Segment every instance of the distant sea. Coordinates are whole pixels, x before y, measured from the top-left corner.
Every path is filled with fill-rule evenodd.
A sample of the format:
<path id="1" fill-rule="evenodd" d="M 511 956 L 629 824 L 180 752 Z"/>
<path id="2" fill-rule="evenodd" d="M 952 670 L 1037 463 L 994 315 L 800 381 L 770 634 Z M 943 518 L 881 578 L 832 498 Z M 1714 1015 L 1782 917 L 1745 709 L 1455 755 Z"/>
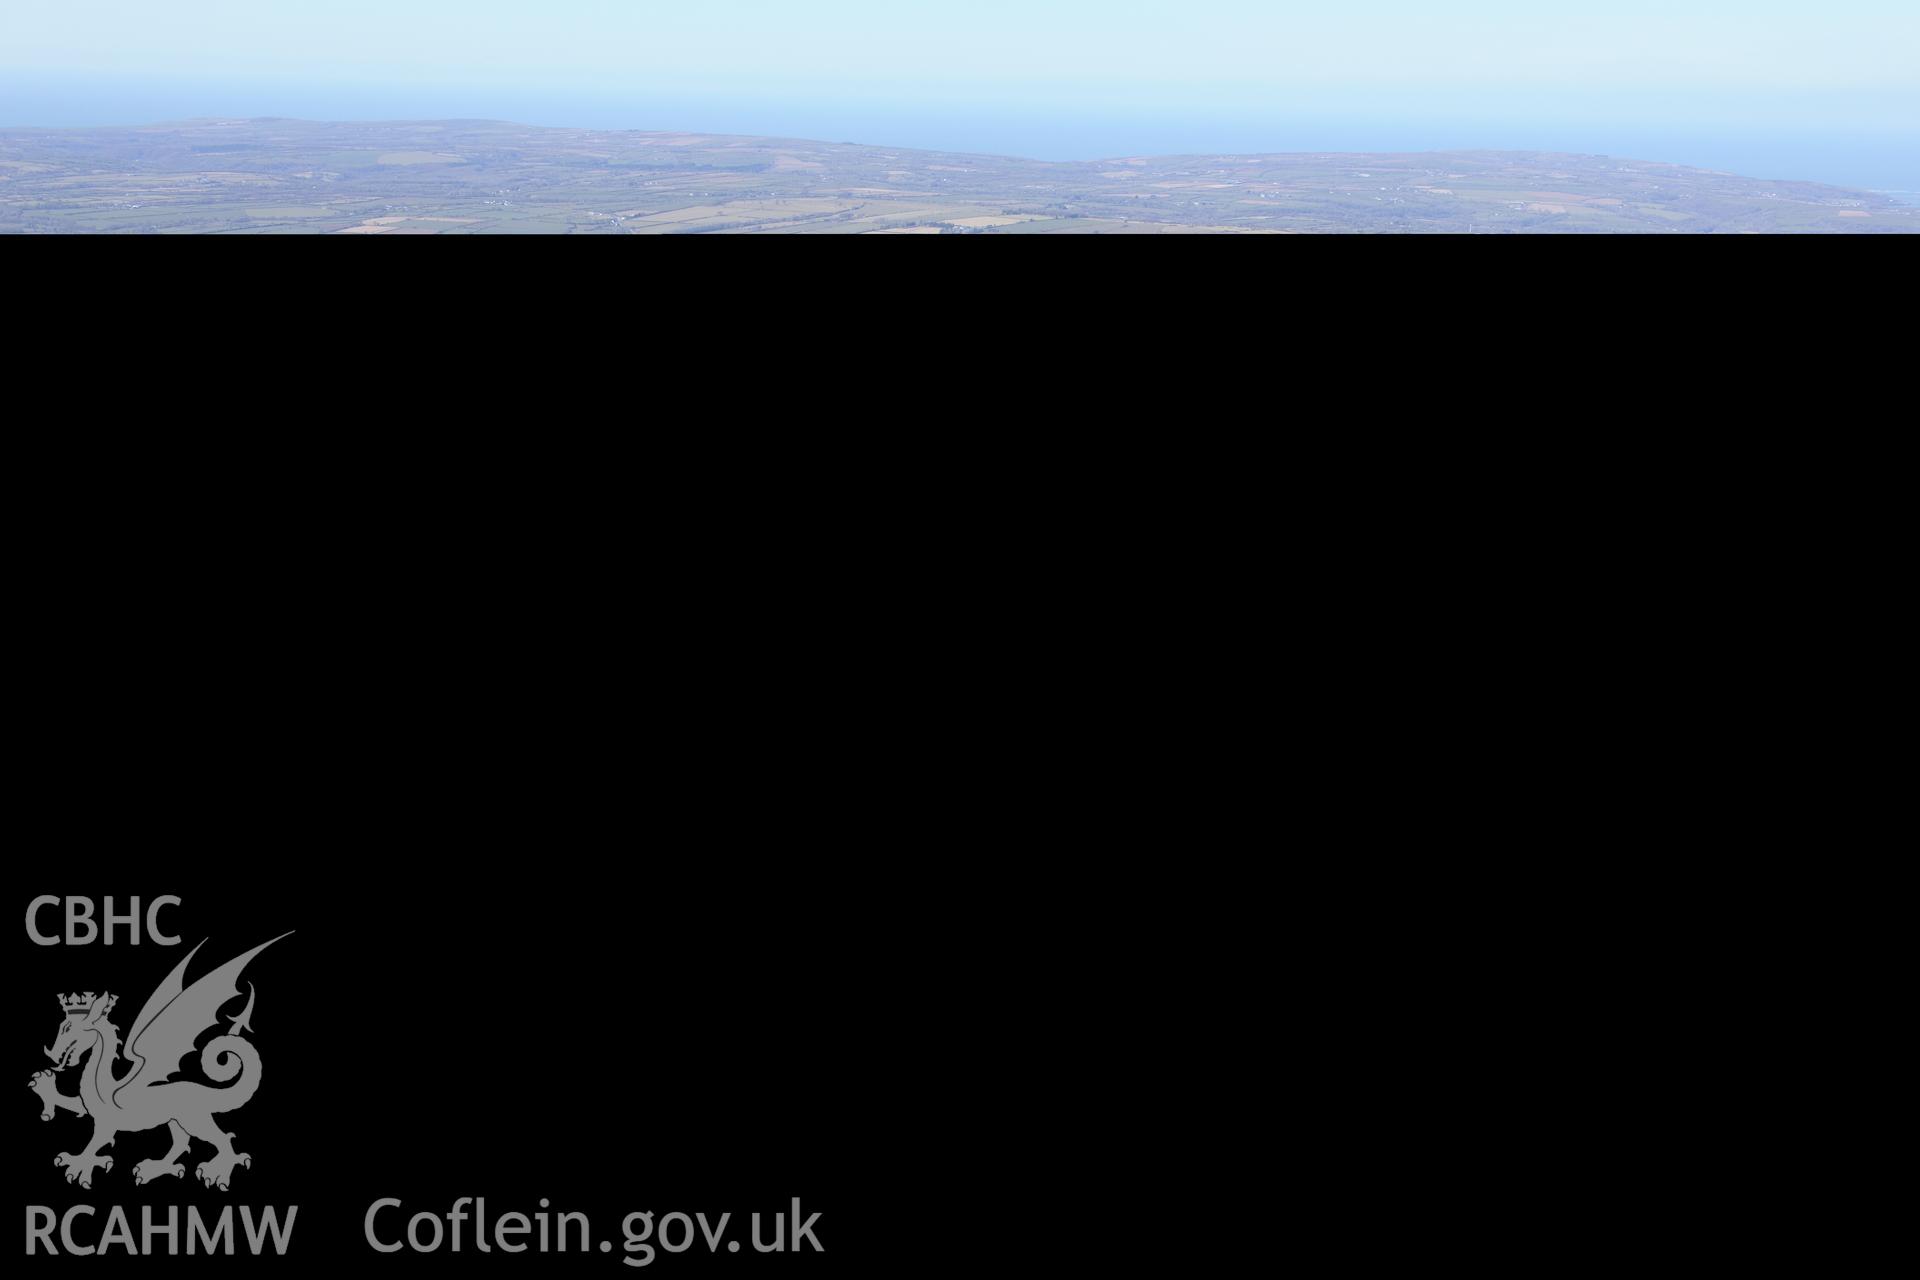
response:
<path id="1" fill-rule="evenodd" d="M 1769 128 L 1711 124 L 1450 118 L 1424 110 L 1396 120 L 1390 113 L 1132 110 L 1073 105 L 1023 109 L 1013 105 L 905 105 L 889 102 L 798 103 L 769 96 L 746 98 L 717 94 L 535 94 L 452 88 L 322 88 L 275 84 L 133 83 L 0 75 L 0 128 L 147 124 L 201 117 L 292 117 L 311 120 L 496 119 L 534 125 L 748 134 L 1057 160 L 1089 160 L 1138 155 L 1353 151 L 1506 150 L 1560 151 L 1685 164 L 1760 178 L 1804 180 L 1881 191 L 1920 205 L 1920 120 L 1888 121 L 1870 131 L 1824 126 Z"/>

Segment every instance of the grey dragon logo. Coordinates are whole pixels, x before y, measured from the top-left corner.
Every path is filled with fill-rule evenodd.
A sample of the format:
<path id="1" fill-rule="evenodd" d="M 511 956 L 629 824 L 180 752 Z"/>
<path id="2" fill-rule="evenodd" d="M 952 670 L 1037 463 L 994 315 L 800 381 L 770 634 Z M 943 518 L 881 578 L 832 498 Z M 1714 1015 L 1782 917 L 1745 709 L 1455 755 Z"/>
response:
<path id="1" fill-rule="evenodd" d="M 120 1134 L 167 1126 L 173 1145 L 164 1157 L 139 1161 L 133 1172 L 136 1186 L 162 1176 L 185 1176 L 179 1161 L 195 1138 L 215 1147 L 215 1155 L 199 1164 L 195 1173 L 205 1185 L 227 1190 L 235 1165 L 251 1167 L 251 1155 L 233 1150 L 232 1138 L 212 1117 L 243 1107 L 260 1086 L 259 1053 L 241 1034 L 250 1031 L 255 996 L 250 982 L 245 1010 L 230 1019 L 227 1033 L 214 1037 L 200 1051 L 200 1069 L 215 1082 L 239 1081 L 221 1088 L 174 1077 L 201 1033 L 219 1024 L 221 1007 L 239 996 L 237 982 L 245 965 L 283 935 L 249 951 L 185 987 L 184 972 L 205 941 L 195 947 L 149 997 L 127 1037 L 123 1056 L 134 1066 L 124 1077 L 116 1077 L 116 1061 L 123 1048 L 110 1016 L 119 1000 L 112 994 L 77 993 L 59 997 L 65 1019 L 52 1047 L 45 1051 L 56 1067 L 35 1074 L 28 1085 L 43 1101 L 42 1121 L 51 1120 L 57 1110 L 89 1115 L 94 1121 L 93 1137 L 83 1153 L 60 1153 L 53 1162 L 66 1170 L 66 1179 L 89 1189 L 94 1170 L 111 1171 L 114 1159 L 101 1154 Z M 58 1075 L 78 1065 L 78 1096 L 57 1092 Z"/>

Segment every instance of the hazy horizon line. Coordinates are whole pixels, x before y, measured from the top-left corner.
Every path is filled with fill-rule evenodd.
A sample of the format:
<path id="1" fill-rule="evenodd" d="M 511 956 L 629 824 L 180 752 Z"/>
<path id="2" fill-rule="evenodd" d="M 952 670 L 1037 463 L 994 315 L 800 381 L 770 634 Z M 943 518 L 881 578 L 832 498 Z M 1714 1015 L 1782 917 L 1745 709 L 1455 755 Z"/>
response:
<path id="1" fill-rule="evenodd" d="M 973 151 L 785 134 L 736 133 L 731 131 L 544 124 L 493 116 L 445 116 L 341 118 L 275 115 L 218 114 L 85 125 L 12 125 L 0 120 L 0 131 L 76 132 L 121 129 L 151 129 L 200 124 L 240 123 L 244 124 L 287 123 L 326 126 L 434 125 L 461 124 L 500 125 L 518 129 L 613 133 L 637 133 L 669 136 L 800 142 L 832 146 L 854 146 L 895 151 L 919 151 L 942 155 L 975 155 L 983 158 L 1023 160 L 1030 163 L 1083 165 L 1138 159 L 1174 159 L 1218 157 L 1362 156 L 1366 157 L 1455 155 L 1536 156 L 1562 155 L 1694 170 L 1719 176 L 1752 176 L 1707 166 L 1606 152 L 1545 148 L 1487 146 L 1370 150 L 1319 148 L 1237 151 L 1214 149 L 1171 152 L 1147 151 L 1117 152 L 1083 160 L 1058 160 L 1003 152 Z"/>
<path id="2" fill-rule="evenodd" d="M 0 80 L 0 129 L 149 128 L 198 120 L 283 120 L 328 123 L 492 121 L 521 127 L 786 138 L 1063 163 L 1146 156 L 1377 154 L 1488 152 L 1589 156 L 1900 194 L 1920 192 L 1920 128 L 1896 112 L 1871 132 L 1808 118 L 1791 128 L 1735 121 L 1622 118 L 1577 111 L 1569 99 L 1550 115 L 1493 112 L 1494 101 L 1463 98 L 1434 102 L 1410 95 L 1356 105 L 1330 100 L 1304 111 L 1275 102 L 1256 112 L 1202 100 L 1169 111 L 1073 102 L 1040 107 L 993 99 L 961 111 L 950 104 L 749 93 L 572 92 L 532 93 L 506 85 L 455 91 L 442 86 L 331 86 L 239 81 L 76 80 L 43 71 L 25 80 Z"/>

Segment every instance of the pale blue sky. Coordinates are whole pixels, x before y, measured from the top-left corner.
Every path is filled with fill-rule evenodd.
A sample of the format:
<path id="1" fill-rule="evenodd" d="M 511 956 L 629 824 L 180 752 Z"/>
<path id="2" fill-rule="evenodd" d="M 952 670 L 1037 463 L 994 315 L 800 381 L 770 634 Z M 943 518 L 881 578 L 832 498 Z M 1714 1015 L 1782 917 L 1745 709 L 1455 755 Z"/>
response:
<path id="1" fill-rule="evenodd" d="M 0 18 L 0 67 L 16 70 L 295 76 L 307 81 L 509 82 L 517 87 L 788 85 L 822 90 L 864 84 L 972 92 L 991 87 L 1047 95 L 1074 88 L 1161 90 L 1200 85 L 1242 91 L 1385 87 L 1553 90 L 1913 90 L 1920 86 L 1920 1 L 1893 0 L 1321 0 L 783 0 L 6 0 Z"/>
<path id="2" fill-rule="evenodd" d="M 339 118 L 480 115 L 552 124 L 761 132 L 1050 156 L 1178 149 L 1410 149 L 1447 145 L 1523 146 L 1714 162 L 1714 156 L 1678 137 L 1792 135 L 1808 140 L 1793 163 L 1803 170 L 1852 146 L 1898 170 L 1920 187 L 1920 0 L 998 0 L 0 0 L 0 124 L 127 123 L 189 115 L 276 114 Z"/>

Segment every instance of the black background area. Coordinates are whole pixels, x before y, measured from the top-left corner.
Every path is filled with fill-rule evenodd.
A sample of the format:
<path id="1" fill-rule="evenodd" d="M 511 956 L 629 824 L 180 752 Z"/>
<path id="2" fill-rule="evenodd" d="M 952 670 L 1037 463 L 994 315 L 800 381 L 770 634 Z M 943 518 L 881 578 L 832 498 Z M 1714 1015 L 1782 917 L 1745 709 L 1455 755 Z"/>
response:
<path id="1" fill-rule="evenodd" d="M 138 1243 L 142 1207 L 194 1206 L 210 1224 L 224 1205 L 236 1206 L 234 1257 L 167 1256 L 162 1238 L 153 1256 L 30 1257 L 30 1269 L 177 1271 L 359 1269 L 393 1275 L 452 1269 L 505 1274 L 723 1274 L 749 1280 L 887 1266 L 914 1119 L 893 1109 L 903 1062 L 888 1031 L 911 1013 L 878 901 L 855 893 L 853 876 L 789 854 L 775 829 L 752 837 L 772 853 L 718 853 L 731 819 L 720 808 L 671 854 L 573 829 L 563 803 L 526 822 L 486 823 L 484 797 L 472 797 L 459 837 L 429 821 L 390 830 L 225 842 L 218 853 L 175 835 L 150 852 L 102 854 L 83 848 L 15 860 L 10 911 L 15 1076 L 10 1149 L 18 1205 L 97 1206 L 75 1225 L 78 1242 L 99 1244 L 110 1206 L 124 1206 Z M 252 1040 L 261 1056 L 261 1088 L 242 1109 L 216 1117 L 253 1159 L 223 1194 L 191 1174 L 212 1149 L 195 1143 L 184 1176 L 133 1186 L 133 1164 L 166 1153 L 165 1129 L 122 1133 L 89 1191 L 67 1183 L 53 1156 L 84 1149 L 92 1121 L 61 1111 L 44 1123 L 27 1084 L 61 1022 L 56 993 L 92 989 L 122 997 L 113 1019 L 123 1038 L 149 993 L 201 938 L 188 980 L 289 929 L 246 968 L 232 1015 L 255 985 Z M 583 1211 L 591 1223 L 592 1252 L 519 1253 L 478 1253 L 471 1205 L 460 1251 L 377 1253 L 364 1242 L 363 1217 L 376 1198 L 401 1199 L 377 1220 L 384 1241 L 402 1240 L 412 1213 L 446 1215 L 461 1196 L 485 1197 L 487 1214 Z M 126 902 L 177 894 L 160 922 L 183 943 L 36 946 L 25 933 L 26 904 L 41 893 Z M 299 1208 L 286 1257 L 248 1252 L 239 1206 Z M 763 1240 L 797 1197 L 823 1250 L 760 1254 L 751 1246 L 751 1214 L 761 1213 Z M 660 1220 L 669 1212 L 731 1214 L 717 1252 L 699 1232 L 683 1253 L 660 1250 Z M 654 1213 L 653 1261 L 629 1267 L 621 1220 L 638 1209 Z M 343 847 L 405 845 L 413 834 L 437 853 L 342 853 Z M 63 912 L 50 906 L 38 916 L 43 933 L 59 932 Z M 61 1092 L 75 1092 L 79 1068 L 68 1069 Z"/>

